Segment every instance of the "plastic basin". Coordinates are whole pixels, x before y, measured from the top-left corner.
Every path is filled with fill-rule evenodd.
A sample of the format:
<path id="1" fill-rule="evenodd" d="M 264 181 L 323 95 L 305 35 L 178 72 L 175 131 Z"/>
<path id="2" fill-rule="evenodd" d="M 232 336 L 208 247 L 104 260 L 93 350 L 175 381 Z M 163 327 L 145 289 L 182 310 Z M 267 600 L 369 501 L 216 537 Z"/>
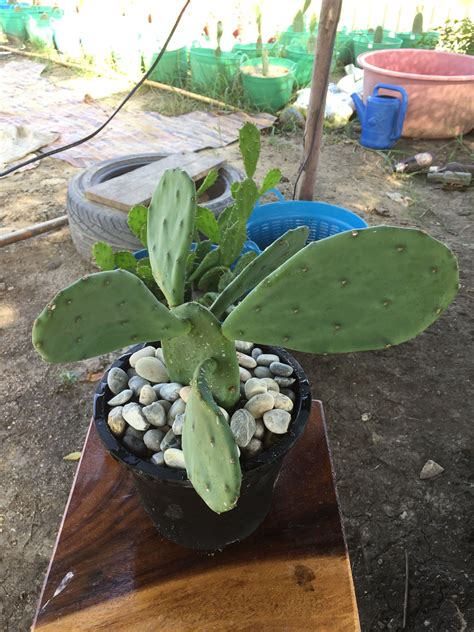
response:
<path id="1" fill-rule="evenodd" d="M 187 48 L 185 46 L 174 50 L 166 50 L 157 66 L 148 79 L 167 84 L 180 86 L 185 82 L 188 68 Z M 154 63 L 158 55 L 157 53 L 152 55 L 150 66 Z"/>
<path id="2" fill-rule="evenodd" d="M 286 57 L 297 64 L 295 76 L 298 87 L 307 87 L 311 82 L 315 55 L 314 53 L 310 53 L 298 46 L 289 46 L 286 50 Z"/>
<path id="3" fill-rule="evenodd" d="M 358 56 L 368 51 L 376 50 L 399 49 L 402 45 L 402 39 L 397 37 L 392 37 L 384 33 L 382 42 L 376 44 L 373 40 L 373 34 L 367 35 L 359 33 L 353 36 L 353 43 L 355 59 L 358 60 Z"/>
<path id="4" fill-rule="evenodd" d="M 232 84 L 238 71 L 239 65 L 241 61 L 241 55 L 234 52 L 223 51 L 217 56 L 215 48 L 206 48 L 193 46 L 190 50 L 190 61 L 192 81 L 193 85 L 212 93 L 224 89 Z"/>
<path id="5" fill-rule="evenodd" d="M 289 230 L 302 226 L 308 226 L 310 232 L 308 241 L 316 241 L 343 232 L 355 229 L 365 228 L 369 225 L 356 214 L 344 208 L 321 202 L 303 201 L 286 201 L 278 190 L 272 188 L 271 192 L 277 196 L 280 201 L 256 206 L 253 211 L 247 223 L 247 233 L 249 238 L 257 244 L 259 248 L 263 250 Z"/>
<path id="6" fill-rule="evenodd" d="M 252 75 L 245 72 L 245 67 L 255 67 L 260 66 L 262 62 L 261 58 L 256 58 L 244 61 L 241 65 L 241 74 L 243 89 L 246 96 L 255 108 L 274 112 L 285 106 L 291 98 L 295 81 L 295 75 L 297 67 L 296 63 L 288 59 L 269 57 L 269 66 L 278 66 L 286 68 L 289 71 L 284 75 L 276 77 L 267 76 L 269 77 Z"/>
<path id="7" fill-rule="evenodd" d="M 370 52 L 360 56 L 358 60 L 359 64 L 364 70 L 364 101 L 369 97 L 377 83 L 386 83 L 401 86 L 408 92 L 408 106 L 402 134 L 404 137 L 433 138 L 449 138 L 468 133 L 474 126 L 474 57 L 455 53 L 408 48 L 397 50 L 386 50 Z"/>

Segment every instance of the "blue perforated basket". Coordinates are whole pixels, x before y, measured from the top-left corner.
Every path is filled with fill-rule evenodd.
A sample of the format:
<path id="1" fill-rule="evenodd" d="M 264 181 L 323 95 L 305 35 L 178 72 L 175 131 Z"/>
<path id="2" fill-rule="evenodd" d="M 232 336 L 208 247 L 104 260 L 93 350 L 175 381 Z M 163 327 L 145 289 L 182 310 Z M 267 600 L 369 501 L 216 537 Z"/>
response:
<path id="1" fill-rule="evenodd" d="M 256 205 L 247 223 L 247 236 L 258 245 L 262 251 L 288 230 L 305 225 L 310 229 L 309 241 L 315 241 L 352 229 L 366 228 L 368 224 L 356 214 L 343 208 L 322 202 L 302 201 L 286 201 L 281 193 L 275 188 L 268 192 L 274 193 L 279 198 L 278 202 Z"/>

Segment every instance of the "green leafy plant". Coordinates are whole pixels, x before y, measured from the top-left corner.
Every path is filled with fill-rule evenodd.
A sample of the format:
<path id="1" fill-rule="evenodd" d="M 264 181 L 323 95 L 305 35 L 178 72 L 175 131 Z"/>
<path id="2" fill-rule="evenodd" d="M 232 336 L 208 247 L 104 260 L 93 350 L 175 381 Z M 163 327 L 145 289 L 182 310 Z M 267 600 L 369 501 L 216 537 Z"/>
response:
<path id="1" fill-rule="evenodd" d="M 470 55 L 474 55 L 474 23 L 467 17 L 462 20 L 447 20 L 444 25 L 435 29 L 440 33 L 439 40 L 437 48 L 447 51 Z"/>
<path id="2" fill-rule="evenodd" d="M 350 231 L 307 245 L 308 229 L 304 226 L 289 231 L 246 265 L 241 262 L 240 268 L 208 307 L 184 298 L 190 248 L 198 219 L 195 184 L 182 170 L 169 170 L 162 177 L 153 196 L 147 219 L 147 239 L 151 272 L 169 307 L 159 302 L 142 281 L 125 269 L 109 270 L 86 276 L 57 294 L 38 316 L 33 328 L 33 345 L 48 362 L 66 362 L 85 359 L 136 343 L 160 340 L 170 379 L 183 384 L 192 383 L 181 438 L 188 478 L 206 504 L 217 513 L 231 510 L 238 501 L 242 479 L 237 446 L 230 428 L 219 406 L 232 410 L 239 400 L 239 374 L 234 340 L 246 340 L 319 354 L 351 352 L 387 348 L 413 338 L 433 323 L 452 301 L 458 290 L 457 260 L 448 248 L 420 230 L 382 226 Z M 258 157 L 259 139 L 251 127 L 245 127 L 243 155 L 247 178 L 235 188 L 235 204 L 218 225 L 222 235 L 233 221 L 242 221 L 242 214 L 234 211 L 238 204 L 250 210 L 258 191 L 253 180 Z M 220 243 L 218 255 L 208 252 L 201 263 L 212 257 L 206 270 L 230 262 L 229 245 Z M 227 316 L 228 308 L 238 302 Z"/>
<path id="3" fill-rule="evenodd" d="M 302 9 L 298 10 L 294 17 L 292 25 L 292 30 L 296 33 L 300 33 L 304 32 L 305 28 L 305 24 L 304 17 L 306 12 L 311 4 L 311 0 L 305 0 L 304 4 Z"/>
<path id="4" fill-rule="evenodd" d="M 187 255 L 184 286 L 198 301 L 208 306 L 214 299 L 214 294 L 230 283 L 240 268 L 239 262 L 232 271 L 231 267 L 240 255 L 247 237 L 246 223 L 259 197 L 278 184 L 281 178 L 280 169 L 270 169 L 259 187 L 254 178 L 260 152 L 260 133 L 256 126 L 247 122 L 239 131 L 239 145 L 247 178 L 241 182 L 234 182 L 231 190 L 234 203 L 224 210 L 217 219 L 207 207 L 197 204 L 192 238 L 197 247 Z M 97 266 L 104 271 L 120 268 L 137 275 L 160 300 L 165 298 L 153 276 L 149 256 L 138 260 L 129 252 L 122 251 L 114 253 L 110 245 L 103 242 L 99 242 L 94 245 L 92 255 Z M 142 205 L 137 205 L 131 209 L 128 215 L 128 224 L 131 231 L 142 243 L 144 247 L 148 247 L 147 233 L 149 209 Z M 218 177 L 218 171 L 212 168 L 196 192 L 196 199 L 202 197 L 207 190 L 214 185 Z M 242 256 L 243 262 L 248 263 L 257 255 L 253 252 L 249 252 Z M 158 203 L 154 197 L 152 205 Z"/>
<path id="5" fill-rule="evenodd" d="M 307 44 L 306 49 L 308 53 L 313 54 L 315 53 L 316 41 L 316 31 L 318 22 L 317 21 L 317 15 L 313 14 L 310 21 L 309 28 L 310 35 Z"/>
<path id="6" fill-rule="evenodd" d="M 384 26 L 377 26 L 374 33 L 373 42 L 376 43 L 382 43 L 384 34 L 383 27 Z"/>

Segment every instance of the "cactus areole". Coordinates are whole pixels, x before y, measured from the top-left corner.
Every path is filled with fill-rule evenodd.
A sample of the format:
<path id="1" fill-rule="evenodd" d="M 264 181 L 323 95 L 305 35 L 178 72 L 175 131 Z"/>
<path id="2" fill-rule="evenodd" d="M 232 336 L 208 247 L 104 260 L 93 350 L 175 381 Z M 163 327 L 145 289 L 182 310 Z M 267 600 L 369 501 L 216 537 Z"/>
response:
<path id="1" fill-rule="evenodd" d="M 453 300 L 458 290 L 458 269 L 456 258 L 446 246 L 418 229 L 379 226 L 346 232 L 306 245 L 308 232 L 305 226 L 290 231 L 250 262 L 208 308 L 193 302 L 183 303 L 185 266 L 194 232 L 196 207 L 194 183 L 186 173 L 176 168 L 163 174 L 149 210 L 147 237 L 153 276 L 167 300 L 169 308 L 160 303 L 139 278 L 122 269 L 88 275 L 56 295 L 38 316 L 33 329 L 33 346 L 47 362 L 66 362 L 82 360 L 142 342 L 160 340 L 171 381 L 192 384 L 184 421 L 182 441 L 188 477 L 198 495 L 217 514 L 232 511 L 239 501 L 242 476 L 237 447 L 219 405 L 231 411 L 239 399 L 239 371 L 233 341 L 242 340 L 320 354 L 384 349 L 411 339 L 431 325 Z M 247 157 L 248 171 L 254 169 L 250 153 Z"/>

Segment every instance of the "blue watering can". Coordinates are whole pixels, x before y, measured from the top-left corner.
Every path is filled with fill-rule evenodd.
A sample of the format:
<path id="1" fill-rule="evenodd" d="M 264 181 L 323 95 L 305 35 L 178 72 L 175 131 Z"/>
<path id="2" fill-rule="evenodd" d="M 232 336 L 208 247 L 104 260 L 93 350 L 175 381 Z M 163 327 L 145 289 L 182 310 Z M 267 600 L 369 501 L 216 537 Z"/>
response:
<path id="1" fill-rule="evenodd" d="M 402 130 L 407 108 L 408 96 L 404 88 L 394 85 L 380 83 L 375 86 L 373 93 L 367 100 L 366 106 L 356 93 L 351 94 L 362 126 L 361 143 L 363 146 L 375 149 L 390 149 L 400 137 Z M 394 96 L 378 95 L 380 88 L 401 93 L 402 100 Z"/>

